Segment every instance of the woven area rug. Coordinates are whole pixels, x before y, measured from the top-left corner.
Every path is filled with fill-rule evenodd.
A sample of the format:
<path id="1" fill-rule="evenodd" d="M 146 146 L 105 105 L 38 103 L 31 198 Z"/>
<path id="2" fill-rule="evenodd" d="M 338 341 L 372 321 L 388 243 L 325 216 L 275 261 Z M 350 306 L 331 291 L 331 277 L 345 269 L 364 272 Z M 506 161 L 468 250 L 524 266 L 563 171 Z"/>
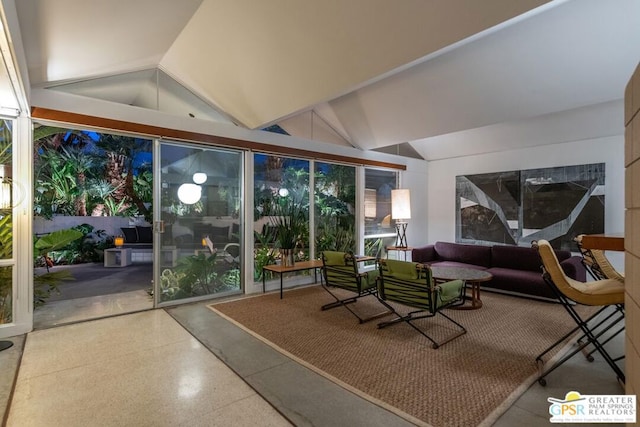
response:
<path id="1" fill-rule="evenodd" d="M 333 300 L 319 285 L 286 292 L 282 301 L 276 293 L 209 305 L 211 309 L 264 340 L 275 348 L 300 360 L 339 383 L 359 391 L 364 397 L 384 404 L 434 426 L 476 426 L 493 422 L 522 393 L 535 381 L 538 370 L 534 360 L 539 353 L 571 329 L 571 320 L 561 305 L 483 292 L 483 308 L 476 310 L 447 310 L 448 315 L 467 327 L 468 333 L 434 350 L 429 341 L 404 323 L 377 330 L 377 320 L 360 325 L 356 318 L 343 307 L 321 312 L 320 306 Z M 441 337 L 452 332 L 448 322 L 439 316 L 419 321 L 432 336 Z M 350 305 L 360 313 L 379 313 L 383 307 L 371 296 Z"/>

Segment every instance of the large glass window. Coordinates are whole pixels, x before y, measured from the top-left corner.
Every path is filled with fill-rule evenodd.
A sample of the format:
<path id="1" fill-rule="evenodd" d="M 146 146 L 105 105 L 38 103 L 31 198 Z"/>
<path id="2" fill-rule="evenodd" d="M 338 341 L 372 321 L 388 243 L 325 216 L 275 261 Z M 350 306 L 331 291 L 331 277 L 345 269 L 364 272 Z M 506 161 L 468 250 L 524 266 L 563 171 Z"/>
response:
<path id="1" fill-rule="evenodd" d="M 398 172 L 387 170 L 369 168 L 365 168 L 365 182 L 364 205 L 365 227 L 365 255 L 379 257 L 384 256 L 386 246 L 391 246 L 395 244 L 395 224 L 391 217 L 391 190 L 397 188 L 398 178 Z"/>
<path id="2" fill-rule="evenodd" d="M 9 120 L 0 120 L 0 324 L 11 323 L 13 318 L 13 247 L 12 190 L 12 122 Z"/>
<path id="3" fill-rule="evenodd" d="M 356 185 L 355 180 L 356 168 L 352 166 L 339 165 L 335 164 L 315 162 L 315 232 L 316 252 L 318 256 L 323 250 L 354 251 L 356 247 L 355 236 L 355 225 Z"/>
<path id="4" fill-rule="evenodd" d="M 296 261 L 309 260 L 309 228 L 308 224 L 309 200 L 309 181 L 310 161 L 263 154 L 254 154 L 254 280 L 261 280 L 263 272 L 262 266 L 281 262 L 284 249 L 294 243 L 293 254 Z M 292 227 L 283 227 L 282 218 L 291 217 L 292 212 L 296 218 L 293 233 L 288 233 L 287 229 Z"/>

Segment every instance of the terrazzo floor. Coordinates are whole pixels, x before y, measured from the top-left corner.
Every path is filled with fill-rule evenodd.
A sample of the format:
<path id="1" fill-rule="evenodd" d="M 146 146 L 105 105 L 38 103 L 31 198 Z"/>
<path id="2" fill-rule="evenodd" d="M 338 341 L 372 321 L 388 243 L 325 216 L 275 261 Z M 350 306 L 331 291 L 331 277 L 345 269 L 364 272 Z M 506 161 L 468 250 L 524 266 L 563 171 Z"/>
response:
<path id="1" fill-rule="evenodd" d="M 10 402 L 4 417 L 7 427 L 39 426 L 280 426 L 408 426 L 413 424 L 353 394 L 285 357 L 207 309 L 206 303 L 195 303 L 164 309 L 151 310 L 39 330 L 14 339 L 15 346 L 0 353 L 0 418 L 6 402 Z M 547 388 L 535 383 L 492 425 L 500 427 L 549 425 L 548 397 L 562 398 L 569 389 L 585 394 L 625 394 L 610 368 L 598 356 L 592 364 L 577 355 L 547 377 Z M 622 353 L 624 344 L 624 333 L 606 344 L 612 354 Z M 11 392 L 16 370 L 15 389 Z"/>

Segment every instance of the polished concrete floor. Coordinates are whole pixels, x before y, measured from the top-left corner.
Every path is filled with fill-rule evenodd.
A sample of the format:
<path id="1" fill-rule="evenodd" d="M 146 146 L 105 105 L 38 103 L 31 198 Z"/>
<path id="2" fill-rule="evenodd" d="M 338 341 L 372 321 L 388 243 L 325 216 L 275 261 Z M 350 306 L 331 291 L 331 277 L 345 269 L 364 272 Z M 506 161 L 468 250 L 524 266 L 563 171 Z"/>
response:
<path id="1" fill-rule="evenodd" d="M 17 337 L 15 346 L 0 353 L 0 398 L 11 402 L 6 417 L 6 426 L 84 426 L 88 425 L 149 426 L 189 425 L 194 426 L 275 426 L 282 425 L 315 426 L 405 426 L 411 423 L 351 393 L 289 359 L 209 310 L 203 302 L 112 317 L 35 331 L 25 337 Z M 592 364 L 583 357 L 576 356 L 548 377 L 546 388 L 535 383 L 492 424 L 498 426 L 537 426 L 549 424 L 547 397 L 562 398 L 570 390 L 586 394 L 624 394 L 623 388 L 618 383 L 611 369 L 597 356 Z M 607 345 L 613 354 L 622 353 L 624 338 L 622 333 Z M 16 369 L 18 374 L 12 397 L 10 391 Z"/>

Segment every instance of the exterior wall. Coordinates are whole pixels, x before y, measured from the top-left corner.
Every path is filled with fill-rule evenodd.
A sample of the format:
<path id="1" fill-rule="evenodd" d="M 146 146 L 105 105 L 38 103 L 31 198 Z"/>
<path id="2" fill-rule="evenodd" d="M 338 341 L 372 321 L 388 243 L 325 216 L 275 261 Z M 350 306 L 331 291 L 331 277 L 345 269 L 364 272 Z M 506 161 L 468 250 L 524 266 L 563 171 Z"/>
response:
<path id="1" fill-rule="evenodd" d="M 95 230 L 104 230 L 107 235 L 116 236 L 122 234 L 121 227 L 130 227 L 134 223 L 128 218 L 111 216 L 107 217 L 77 216 L 56 216 L 49 220 L 39 217 L 34 217 L 33 224 L 33 230 L 34 234 L 39 235 L 54 231 L 70 228 L 82 224 L 88 224 L 93 226 Z"/>
<path id="2" fill-rule="evenodd" d="M 626 189 L 625 204 L 626 208 L 625 217 L 625 248 L 626 252 L 625 267 L 625 286 L 626 332 L 625 355 L 626 394 L 637 395 L 640 391 L 640 247 L 640 64 L 636 69 L 627 86 L 625 93 L 625 173 Z"/>
<path id="3" fill-rule="evenodd" d="M 624 140 L 621 127 L 619 136 L 604 137 L 486 154 L 429 162 L 428 173 L 429 191 L 428 204 L 428 240 L 424 244 L 439 241 L 455 241 L 455 179 L 456 175 L 481 173 L 606 162 L 606 182 L 605 231 L 609 233 L 622 233 L 624 229 L 624 178 Z M 623 254 L 608 253 L 614 265 L 623 270 Z"/>

